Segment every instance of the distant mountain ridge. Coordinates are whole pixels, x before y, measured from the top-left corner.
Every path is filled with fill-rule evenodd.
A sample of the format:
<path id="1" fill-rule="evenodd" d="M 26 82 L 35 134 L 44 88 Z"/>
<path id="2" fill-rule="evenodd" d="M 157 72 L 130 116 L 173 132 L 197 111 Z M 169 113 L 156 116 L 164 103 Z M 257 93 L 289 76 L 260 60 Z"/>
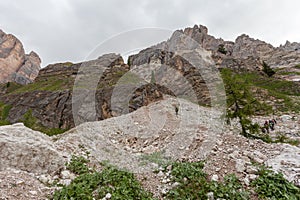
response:
<path id="1" fill-rule="evenodd" d="M 177 30 L 172 36 L 169 40 L 173 41 L 176 36 L 176 32 L 186 35 L 190 37 L 194 40 L 202 47 L 206 50 L 212 52 L 212 56 L 218 67 L 225 67 L 242 68 L 250 70 L 261 67 L 263 61 L 267 63 L 273 68 L 279 68 L 292 67 L 300 63 L 300 43 L 294 42 L 292 43 L 288 41 L 283 45 L 279 47 L 275 47 L 268 43 L 257 39 L 252 38 L 245 34 L 238 36 L 234 42 L 230 41 L 226 41 L 221 38 L 216 38 L 208 33 L 208 28 L 202 25 L 196 25 L 192 28 L 186 28 L 183 30 Z"/>
<path id="2" fill-rule="evenodd" d="M 193 27 L 189 27 L 182 30 L 175 31 L 169 41 L 177 37 L 175 33 L 178 32 L 190 37 L 206 50 L 211 52 L 217 67 L 227 67 L 239 69 L 254 70 L 262 68 L 262 62 L 265 62 L 273 68 L 289 68 L 300 64 L 300 43 L 287 41 L 284 45 L 280 45 L 279 47 L 275 47 L 268 43 L 251 37 L 245 34 L 238 36 L 235 41 L 226 41 L 221 38 L 216 38 L 208 33 L 208 27 L 201 25 L 196 25 Z M 25 53 L 22 43 L 12 34 L 7 34 L 0 29 L 0 83 L 13 82 L 25 85 L 32 82 L 38 75 L 40 68 L 41 60 L 37 53 L 32 51 L 28 54 Z M 141 55 L 139 52 L 138 54 L 130 57 L 135 59 Z M 167 45 L 168 41 L 162 43 L 163 45 Z M 155 55 L 154 57 L 148 59 L 155 59 Z"/>
<path id="3" fill-rule="evenodd" d="M 15 82 L 23 85 L 32 82 L 37 76 L 40 69 L 41 60 L 37 53 L 32 51 L 26 55 L 22 43 L 13 35 L 4 33 L 0 28 L 0 83 Z"/>

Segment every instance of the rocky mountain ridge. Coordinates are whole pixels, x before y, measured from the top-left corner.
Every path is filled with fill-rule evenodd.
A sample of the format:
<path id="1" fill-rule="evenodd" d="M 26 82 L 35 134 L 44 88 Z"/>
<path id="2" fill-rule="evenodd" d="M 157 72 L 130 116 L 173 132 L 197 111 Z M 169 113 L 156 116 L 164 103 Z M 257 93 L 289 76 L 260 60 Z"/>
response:
<path id="1" fill-rule="evenodd" d="M 150 156 L 157 155 L 159 161 L 195 161 L 206 160 L 204 168 L 210 180 L 218 181 L 228 174 L 234 173 L 245 188 L 249 187 L 250 182 L 258 177 L 258 167 L 252 163 L 263 165 L 272 166 L 275 171 L 282 172 L 287 180 L 298 186 L 300 185 L 299 176 L 300 165 L 299 161 L 300 121 L 299 110 L 294 110 L 293 104 L 297 97 L 299 89 L 296 81 L 287 81 L 286 74 L 298 72 L 299 56 L 298 43 L 289 43 L 277 48 L 262 41 L 253 39 L 246 35 L 239 36 L 235 42 L 225 41 L 209 35 L 206 26 L 197 26 L 175 31 L 170 39 L 129 57 L 128 64 L 125 64 L 121 56 L 113 53 L 103 55 L 94 60 L 74 64 L 69 62 L 50 65 L 40 70 L 38 75 L 32 83 L 23 86 L 18 84 L 2 84 L 0 94 L 0 123 L 8 126 L 0 126 L 0 199 L 45 199 L 61 186 L 55 184 L 69 185 L 77 175 L 66 169 L 65 163 L 71 160 L 72 155 L 83 155 L 88 151 L 91 158 L 91 166 L 99 167 L 99 162 L 108 160 L 111 164 L 134 172 L 140 179 L 146 189 L 154 193 L 155 197 L 162 198 L 175 185 L 170 180 L 170 172 L 163 172 L 161 166 Z M 253 90 L 260 95 L 260 100 L 266 102 L 273 107 L 273 116 L 254 116 L 253 120 L 262 126 L 265 120 L 276 118 L 278 123 L 270 134 L 271 139 L 276 138 L 295 144 L 266 143 L 261 140 L 249 139 L 239 134 L 240 128 L 238 123 L 226 125 L 223 116 L 227 102 L 216 101 L 225 98 L 219 71 L 222 68 L 229 68 L 239 72 L 246 72 L 245 78 L 253 75 L 252 82 L 259 81 L 257 85 L 251 85 Z M 275 77 L 269 77 L 261 71 L 263 61 L 272 67 L 276 71 Z M 278 111 L 275 104 L 290 105 L 286 108 L 290 115 L 284 115 Z M 14 51 L 2 50 L 6 56 L 13 52 L 23 52 L 20 43 L 16 43 Z M 19 56 L 14 62 L 18 63 L 23 56 Z M 28 69 L 32 66 L 29 61 Z M 255 195 L 250 199 L 257 199 Z M 153 170 L 159 171 L 156 175 Z"/>
<path id="2" fill-rule="evenodd" d="M 239 36 L 235 42 L 225 41 L 209 35 L 207 27 L 196 25 L 192 28 L 175 31 L 169 40 L 141 51 L 137 54 L 129 57 L 127 66 L 120 56 L 112 54 L 101 56 L 95 60 L 76 64 L 70 63 L 59 63 L 50 65 L 40 70 L 38 75 L 33 83 L 23 87 L 19 87 L 2 85 L 1 89 L 0 102 L 13 106 L 7 117 L 8 122 L 14 123 L 23 120 L 24 114 L 31 110 L 32 115 L 42 127 L 65 129 L 73 128 L 75 124 L 72 113 L 72 95 L 74 83 L 79 69 L 83 66 L 88 68 L 94 65 L 102 65 L 109 68 L 103 74 L 96 94 L 98 103 L 97 113 L 94 119 L 100 120 L 119 115 L 111 109 L 110 95 L 121 77 L 129 72 L 134 74 L 142 84 L 147 84 L 142 91 L 136 91 L 129 106 L 131 111 L 156 99 L 160 99 L 161 94 L 151 94 L 145 91 L 156 91 L 177 96 L 190 96 L 191 92 L 195 101 L 202 105 L 210 105 L 213 96 L 211 92 L 214 84 L 219 81 L 215 72 L 210 71 L 214 65 L 218 68 L 228 68 L 247 71 L 261 72 L 262 62 L 268 63 L 273 69 L 282 68 L 282 73 L 287 75 L 278 75 L 279 79 L 297 80 L 297 68 L 291 67 L 300 63 L 300 54 L 298 49 L 299 43 L 289 43 L 277 48 L 262 41 L 253 39 L 246 35 Z M 20 42 L 14 36 L 8 36 L 12 39 L 9 46 L 17 50 L 1 50 L 6 57 L 14 52 L 20 55 L 14 62 L 20 62 L 27 57 L 22 56 L 24 51 Z M 37 58 L 34 52 L 29 55 L 31 60 L 24 64 L 18 74 L 30 74 L 31 80 L 35 77 L 36 67 L 32 59 Z M 150 84 L 152 72 L 154 73 L 156 86 Z M 200 68 L 195 67 L 190 61 L 195 60 L 201 64 Z M 147 101 L 139 95 L 148 93 L 151 97 Z M 4 46 L 9 40 L 4 40 L 0 43 Z M 179 50 L 184 52 L 182 54 L 174 53 Z M 8 37 L 2 33 L 2 38 Z M 124 109 L 117 112 L 122 114 Z M 125 91 L 120 89 L 121 93 Z"/>
<path id="3" fill-rule="evenodd" d="M 300 53 L 299 49 L 300 43 L 295 42 L 291 43 L 287 41 L 287 43 L 279 47 L 275 47 L 263 41 L 256 39 L 244 34 L 236 38 L 234 42 L 230 41 L 226 41 L 220 38 L 216 38 L 208 33 L 208 28 L 202 25 L 196 25 L 192 28 L 187 28 L 175 31 L 171 37 L 166 41 L 143 50 L 135 55 L 129 56 L 129 64 L 138 66 L 144 64 L 151 65 L 156 64 L 171 65 L 180 70 L 184 69 L 181 65 L 188 65 L 185 58 L 180 55 L 176 57 L 174 53 L 179 49 L 184 50 L 188 45 L 190 49 L 202 48 L 211 54 L 209 55 L 213 60 L 215 65 L 218 69 L 227 68 L 233 69 L 237 72 L 245 71 L 250 72 L 258 72 L 262 73 L 264 63 L 277 72 L 275 76 L 279 79 L 297 82 L 300 80 L 299 68 L 300 58 Z M 194 74 L 190 69 L 187 73 Z M 201 103 L 206 103 L 210 100 L 208 99 Z M 199 95 L 197 99 L 202 99 Z M 185 38 L 186 35 L 189 39 Z M 203 78 L 197 78 L 200 80 Z"/>
<path id="4" fill-rule="evenodd" d="M 287 41 L 286 45 L 282 45 L 279 47 L 275 47 L 263 41 L 256 39 L 252 38 L 245 34 L 238 36 L 234 42 L 230 41 L 226 41 L 220 38 L 218 39 L 213 36 L 208 34 L 208 28 L 202 25 L 196 25 L 192 28 L 186 28 L 183 30 L 176 31 L 179 32 L 190 37 L 202 47 L 206 50 L 212 52 L 212 56 L 218 67 L 234 68 L 250 70 L 256 70 L 262 68 L 262 62 L 265 62 L 271 66 L 271 68 L 286 68 L 292 67 L 300 63 L 300 53 L 299 49 L 300 43 L 295 42 L 291 43 Z M 174 33 L 169 42 L 176 35 Z"/>
<path id="5" fill-rule="evenodd" d="M 40 69 L 41 60 L 39 56 L 33 51 L 28 54 L 25 53 L 22 43 L 13 35 L 4 33 L 1 29 L 0 31 L 0 75 L 0 83 L 15 82 L 21 84 L 27 84 L 32 82 L 37 76 Z"/>

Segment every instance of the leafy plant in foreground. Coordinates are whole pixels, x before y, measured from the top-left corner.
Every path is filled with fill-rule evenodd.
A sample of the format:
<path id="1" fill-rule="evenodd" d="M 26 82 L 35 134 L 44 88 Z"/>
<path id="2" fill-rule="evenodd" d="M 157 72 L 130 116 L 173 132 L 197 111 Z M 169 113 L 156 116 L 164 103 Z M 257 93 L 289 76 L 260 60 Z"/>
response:
<path id="1" fill-rule="evenodd" d="M 66 168 L 74 173 L 79 175 L 82 174 L 88 173 L 90 171 L 88 165 L 87 167 L 87 163 L 90 161 L 88 159 L 83 157 L 84 156 L 75 156 L 73 155 L 70 162 L 67 164 Z"/>
<path id="2" fill-rule="evenodd" d="M 180 184 L 173 188 L 167 193 L 166 197 L 169 199 L 207 199 L 207 195 L 209 192 L 213 192 L 215 198 L 218 198 L 234 200 L 244 200 L 248 199 L 248 193 L 243 189 L 241 184 L 238 180 L 234 175 L 229 175 L 225 177 L 223 183 L 220 182 L 210 181 L 207 178 L 207 174 L 203 173 L 204 162 L 195 162 L 191 163 L 187 162 L 179 162 L 173 164 L 171 173 L 172 177 L 172 181 Z"/>
<path id="3" fill-rule="evenodd" d="M 276 173 L 265 167 L 261 167 L 259 171 L 258 178 L 251 182 L 251 186 L 255 188 L 255 192 L 258 194 L 261 199 L 282 200 L 299 200 L 300 198 L 300 188 L 291 183 L 284 178 L 282 173 Z"/>
<path id="4" fill-rule="evenodd" d="M 211 185 L 210 190 L 214 193 L 214 197 L 217 198 L 235 200 L 245 200 L 249 199 L 249 191 L 248 193 L 245 189 L 244 191 L 242 184 L 239 181 L 237 177 L 234 175 L 228 175 L 224 177 L 224 181 L 221 183 L 217 182 L 213 182 Z"/>
<path id="5" fill-rule="evenodd" d="M 153 199 L 152 194 L 145 191 L 141 186 L 132 173 L 122 170 L 117 169 L 117 168 L 103 162 L 103 169 L 100 173 L 93 170 L 89 170 L 87 166 L 88 160 L 83 157 L 79 157 L 73 156 L 71 162 L 67 166 L 67 168 L 75 173 L 80 175 L 72 181 L 70 185 L 66 186 L 64 185 L 62 189 L 55 192 L 52 198 L 54 200 L 71 199 L 78 200 L 85 199 L 89 200 L 96 199 L 103 199 L 109 192 L 111 195 L 111 199 L 142 199 L 140 200 Z"/>

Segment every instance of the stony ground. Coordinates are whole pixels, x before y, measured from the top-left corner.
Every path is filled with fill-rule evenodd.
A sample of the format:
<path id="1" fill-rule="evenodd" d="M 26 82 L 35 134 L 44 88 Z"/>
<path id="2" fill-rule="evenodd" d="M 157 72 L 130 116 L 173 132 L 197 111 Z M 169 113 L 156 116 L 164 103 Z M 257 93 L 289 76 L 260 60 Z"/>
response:
<path id="1" fill-rule="evenodd" d="M 34 174 L 19 170 L 13 169 L 6 169 L 5 171 L 1 171 L 0 174 L 0 198 L 1 200 L 12 199 L 30 199 L 37 200 L 48 199 L 49 195 L 51 195 L 55 189 L 56 188 L 51 188 L 39 181 L 36 175 Z"/>
<path id="2" fill-rule="evenodd" d="M 197 106 L 186 101 L 171 98 L 167 99 L 142 108 L 132 113 L 118 117 L 98 122 L 86 123 L 59 136 L 48 137 L 40 133 L 26 128 L 21 124 L 0 127 L 0 199 L 46 199 L 56 188 L 50 186 L 55 182 L 69 184 L 75 175 L 64 169 L 64 163 L 68 161 L 73 154 L 81 155 L 88 150 L 91 154 L 91 159 L 96 166 L 99 161 L 108 160 L 112 164 L 133 171 L 146 189 L 154 193 L 156 197 L 160 197 L 174 186 L 170 182 L 168 173 L 161 172 L 160 164 L 164 163 L 170 160 L 183 160 L 194 161 L 206 159 L 204 170 L 212 180 L 221 180 L 226 174 L 235 173 L 246 187 L 250 181 L 256 178 L 257 168 L 252 165 L 253 161 L 258 163 L 271 165 L 276 170 L 283 172 L 288 180 L 300 185 L 300 148 L 285 144 L 267 144 L 259 140 L 250 140 L 238 134 L 238 129 L 234 126 L 222 128 L 223 122 L 220 118 L 221 113 L 216 110 Z M 256 122 L 262 123 L 267 119 L 277 117 L 277 122 L 274 133 L 279 131 L 299 141 L 299 129 L 300 125 L 299 116 L 286 116 L 255 117 Z M 39 160 L 44 162 L 51 166 L 42 168 L 43 164 Z M 177 116 L 174 106 L 179 106 L 179 111 Z M 152 172 L 158 170 L 158 174 Z"/>

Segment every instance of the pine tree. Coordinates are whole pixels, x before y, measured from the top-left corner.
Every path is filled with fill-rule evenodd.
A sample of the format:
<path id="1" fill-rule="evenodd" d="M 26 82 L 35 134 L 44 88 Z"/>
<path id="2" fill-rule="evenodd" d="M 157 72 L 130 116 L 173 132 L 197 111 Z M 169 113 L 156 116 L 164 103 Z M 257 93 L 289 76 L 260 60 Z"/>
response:
<path id="1" fill-rule="evenodd" d="M 220 44 L 218 47 L 218 52 L 219 52 L 226 55 L 227 54 L 227 50 L 225 48 L 224 44 Z"/>
<path id="2" fill-rule="evenodd" d="M 249 85 L 245 79 L 240 78 L 238 74 L 234 74 L 230 69 L 223 69 L 222 72 L 223 82 L 224 80 L 227 99 L 227 121 L 229 124 L 231 120 L 237 118 L 242 129 L 241 134 L 246 137 L 252 137 L 256 138 L 259 131 L 259 126 L 256 122 L 254 125 L 250 119 L 250 116 L 254 115 L 258 111 L 264 110 L 268 111 L 269 107 L 259 102 L 254 96 L 251 90 Z"/>
<path id="3" fill-rule="evenodd" d="M 270 77 L 274 75 L 275 73 L 275 71 L 265 62 L 264 61 L 262 65 L 263 67 L 263 72 L 269 76 L 267 77 Z"/>

